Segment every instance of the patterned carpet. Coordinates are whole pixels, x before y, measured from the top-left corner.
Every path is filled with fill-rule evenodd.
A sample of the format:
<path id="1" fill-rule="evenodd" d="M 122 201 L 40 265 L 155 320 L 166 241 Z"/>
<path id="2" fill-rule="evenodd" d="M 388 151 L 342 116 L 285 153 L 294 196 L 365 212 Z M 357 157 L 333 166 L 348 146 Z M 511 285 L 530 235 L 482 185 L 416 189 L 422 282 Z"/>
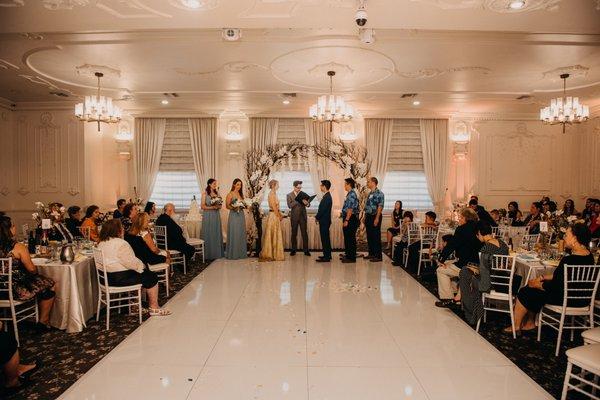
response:
<path id="1" fill-rule="evenodd" d="M 21 347 L 20 352 L 23 362 L 38 360 L 42 361 L 42 368 L 32 376 L 31 384 L 17 394 L 7 398 L 0 391 L 0 398 L 14 399 L 45 400 L 55 399 L 91 368 L 139 326 L 137 316 L 130 316 L 123 314 L 116 315 L 116 311 L 111 312 L 111 327 L 110 331 L 105 330 L 104 312 L 102 311 L 100 321 L 91 320 L 87 322 L 87 326 L 81 333 L 71 334 L 56 330 L 40 335 L 35 333 L 31 326 L 25 322 L 19 325 L 21 340 Z M 192 262 L 187 265 L 187 276 L 178 271 L 172 276 L 170 297 L 172 297 L 207 267 L 208 263 Z M 164 291 L 161 286 L 161 295 L 160 304 L 164 304 L 167 300 L 164 296 Z"/>

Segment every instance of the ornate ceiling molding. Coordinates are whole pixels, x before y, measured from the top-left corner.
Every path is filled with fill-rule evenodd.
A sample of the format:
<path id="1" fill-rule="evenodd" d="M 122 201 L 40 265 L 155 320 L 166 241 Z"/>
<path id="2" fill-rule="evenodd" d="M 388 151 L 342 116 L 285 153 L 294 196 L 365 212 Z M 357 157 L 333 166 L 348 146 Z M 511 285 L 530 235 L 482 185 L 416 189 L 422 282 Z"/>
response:
<path id="1" fill-rule="evenodd" d="M 82 65 L 75 67 L 76 73 L 79 75 L 92 78 L 95 77 L 95 73 L 98 72 L 103 73 L 105 77 L 110 78 L 121 78 L 121 70 L 107 66 L 103 65 L 96 65 L 87 63 Z"/>
<path id="2" fill-rule="evenodd" d="M 550 78 L 558 81 L 561 74 L 569 74 L 573 77 L 583 77 L 587 76 L 588 72 L 591 69 L 588 67 L 577 64 L 579 65 L 576 65 L 561 67 L 551 70 L 543 72 L 542 75 L 543 78 Z"/>
<path id="3" fill-rule="evenodd" d="M 0 7 L 21 7 L 25 5 L 25 1 L 23 0 L 0 0 Z"/>
<path id="4" fill-rule="evenodd" d="M 20 69 L 18 66 L 7 61 L 2 59 L 0 59 L 0 69 L 8 70 L 9 69 L 19 70 Z"/>
<path id="5" fill-rule="evenodd" d="M 36 84 L 45 86 L 49 88 L 49 89 L 56 90 L 63 92 L 69 93 L 70 95 L 74 95 L 74 93 L 68 89 L 62 88 L 56 85 L 50 81 L 35 75 L 19 74 L 18 76 L 23 78 L 31 82 Z"/>
<path id="6" fill-rule="evenodd" d="M 294 16 L 300 7 L 310 5 L 318 5 L 322 7 L 339 8 L 355 8 L 357 4 L 355 0 L 255 0 L 253 5 L 251 7 L 239 14 L 239 18 L 289 18 Z"/>
<path id="7" fill-rule="evenodd" d="M 461 72 L 477 72 L 486 75 L 490 73 L 492 70 L 486 67 L 474 66 L 463 66 L 459 67 L 453 67 L 444 69 L 432 68 L 426 68 L 415 71 L 409 72 L 402 72 L 398 71 L 398 75 L 404 78 L 413 79 L 425 79 L 437 77 L 448 73 Z"/>
<path id="8" fill-rule="evenodd" d="M 22 37 L 29 40 L 43 40 L 44 38 L 44 36 L 40 34 L 36 33 L 35 33 L 26 32 L 18 34 Z"/>
<path id="9" fill-rule="evenodd" d="M 120 0 L 117 2 L 108 2 L 104 0 L 96 3 L 96 7 L 120 19 L 136 19 L 155 18 L 159 17 L 166 18 L 172 18 L 172 15 L 159 11 L 145 4 L 140 0 Z"/>
<path id="10" fill-rule="evenodd" d="M 197 76 L 210 75 L 222 72 L 240 73 L 252 69 L 256 69 L 268 71 L 271 68 L 259 64 L 243 61 L 236 61 L 232 62 L 229 62 L 222 65 L 218 68 L 213 70 L 205 71 L 191 71 L 181 68 L 174 68 L 175 72 L 182 75 L 191 76 Z"/>
<path id="11" fill-rule="evenodd" d="M 355 73 L 355 70 L 349 65 L 336 62 L 332 61 L 330 62 L 316 65 L 308 70 L 309 75 L 317 76 L 321 77 L 326 75 L 328 71 L 335 71 L 338 77 L 347 75 L 351 75 Z"/>
<path id="12" fill-rule="evenodd" d="M 43 5 L 46 9 L 55 11 L 56 10 L 71 10 L 77 7 L 86 6 L 90 4 L 90 0 L 42 0 Z"/>
<path id="13" fill-rule="evenodd" d="M 219 0 L 195 0 L 193 5 L 191 5 L 189 0 L 169 0 L 169 4 L 177 8 L 192 11 L 203 11 L 215 9 L 219 6 Z"/>
<path id="14" fill-rule="evenodd" d="M 538 10 L 543 10 L 554 11 L 558 9 L 559 3 L 563 0 L 528 0 L 522 8 L 518 9 L 510 9 L 509 4 L 510 0 L 411 0 L 412 2 L 416 2 L 428 4 L 447 10 L 468 9 L 481 9 L 501 13 L 520 13 Z"/>

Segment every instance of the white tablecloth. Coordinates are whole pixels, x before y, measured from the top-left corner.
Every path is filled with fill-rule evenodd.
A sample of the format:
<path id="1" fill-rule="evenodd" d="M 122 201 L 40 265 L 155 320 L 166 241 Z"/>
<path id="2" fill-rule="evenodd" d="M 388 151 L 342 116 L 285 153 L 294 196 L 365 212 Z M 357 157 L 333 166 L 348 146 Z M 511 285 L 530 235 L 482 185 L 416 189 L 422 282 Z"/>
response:
<path id="1" fill-rule="evenodd" d="M 515 275 L 518 275 L 522 277 L 521 287 L 526 285 L 528 279 L 533 279 L 538 277 L 544 275 L 552 274 L 556 268 L 556 266 L 548 265 L 550 262 L 545 263 L 540 261 L 527 260 L 520 258 L 517 255 L 516 259 L 515 270 Z"/>
<path id="2" fill-rule="evenodd" d="M 330 233 L 332 248 L 335 249 L 344 249 L 343 230 L 342 232 L 343 222 L 341 218 L 334 218 L 330 227 Z M 322 248 L 320 238 L 319 228 L 315 220 L 314 216 L 309 216 L 307 226 L 309 242 L 309 248 L 313 250 L 321 250 Z M 290 218 L 284 218 L 282 221 L 282 230 L 284 246 L 288 250 L 291 246 L 291 222 Z M 302 239 L 300 229 L 298 229 L 298 235 L 297 240 L 298 248 L 302 250 Z"/>
<path id="3" fill-rule="evenodd" d="M 56 298 L 50 316 L 50 324 L 54 327 L 70 333 L 81 332 L 86 325 L 86 321 L 96 313 L 98 290 L 95 265 L 92 258 L 78 256 L 79 261 L 69 264 L 63 264 L 59 262 L 51 262 L 36 266 L 39 273 L 53 279 L 56 283 Z"/>

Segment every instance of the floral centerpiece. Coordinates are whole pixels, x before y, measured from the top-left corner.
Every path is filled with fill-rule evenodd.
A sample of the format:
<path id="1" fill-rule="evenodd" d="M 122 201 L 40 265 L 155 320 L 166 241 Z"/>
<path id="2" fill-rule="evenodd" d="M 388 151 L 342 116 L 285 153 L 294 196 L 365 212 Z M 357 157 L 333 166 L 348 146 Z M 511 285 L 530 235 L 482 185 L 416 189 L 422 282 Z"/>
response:
<path id="1" fill-rule="evenodd" d="M 51 222 L 55 222 L 61 219 L 67 209 L 63 206 L 58 203 L 51 203 L 47 205 L 41 202 L 35 202 L 36 210 L 32 215 L 32 219 L 36 222 L 38 227 L 42 227 L 42 220 L 50 220 Z"/>
<path id="2" fill-rule="evenodd" d="M 548 223 L 549 226 L 556 235 L 557 240 L 563 240 L 566 232 L 568 228 L 574 224 L 579 220 L 578 216 L 574 215 L 566 216 L 562 209 L 554 212 L 547 211 L 544 218 Z"/>

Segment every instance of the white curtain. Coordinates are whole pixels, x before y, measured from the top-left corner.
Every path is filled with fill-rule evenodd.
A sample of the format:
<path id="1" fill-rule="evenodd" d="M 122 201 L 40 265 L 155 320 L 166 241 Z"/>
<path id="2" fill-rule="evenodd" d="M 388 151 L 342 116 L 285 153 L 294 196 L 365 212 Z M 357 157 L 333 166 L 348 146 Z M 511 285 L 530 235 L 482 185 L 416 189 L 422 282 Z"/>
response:
<path id="1" fill-rule="evenodd" d="M 216 173 L 217 157 L 217 122 L 216 118 L 189 118 L 188 122 L 194 166 L 200 189 L 205 186 L 209 178 L 214 178 Z"/>
<path id="2" fill-rule="evenodd" d="M 439 215 L 443 215 L 444 209 L 444 204 L 447 188 L 447 178 L 449 166 L 448 121 L 443 119 L 423 119 L 420 121 L 421 131 L 421 142 L 423 153 L 424 170 L 427 182 L 428 191 L 436 211 Z"/>
<path id="3" fill-rule="evenodd" d="M 330 125 L 328 123 L 316 122 L 309 119 L 305 119 L 305 131 L 307 144 L 311 146 L 325 144 L 327 140 L 331 139 Z M 318 158 L 312 152 L 309 156 L 309 169 L 316 193 L 319 199 L 322 197 L 322 192 L 318 190 L 321 180 L 328 179 L 328 160 Z"/>
<path id="4" fill-rule="evenodd" d="M 263 149 L 269 145 L 276 145 L 279 119 L 277 118 L 250 118 L 250 149 Z"/>
<path id="5" fill-rule="evenodd" d="M 151 196 L 159 169 L 165 132 L 166 119 L 162 118 L 135 118 L 134 143 L 134 168 L 136 185 L 140 198 L 147 201 Z"/>
<path id="6" fill-rule="evenodd" d="M 389 150 L 391 144 L 394 119 L 365 119 L 365 139 L 368 157 L 371 161 L 371 170 L 370 175 L 378 178 L 379 184 L 381 188 L 386 175 Z"/>

